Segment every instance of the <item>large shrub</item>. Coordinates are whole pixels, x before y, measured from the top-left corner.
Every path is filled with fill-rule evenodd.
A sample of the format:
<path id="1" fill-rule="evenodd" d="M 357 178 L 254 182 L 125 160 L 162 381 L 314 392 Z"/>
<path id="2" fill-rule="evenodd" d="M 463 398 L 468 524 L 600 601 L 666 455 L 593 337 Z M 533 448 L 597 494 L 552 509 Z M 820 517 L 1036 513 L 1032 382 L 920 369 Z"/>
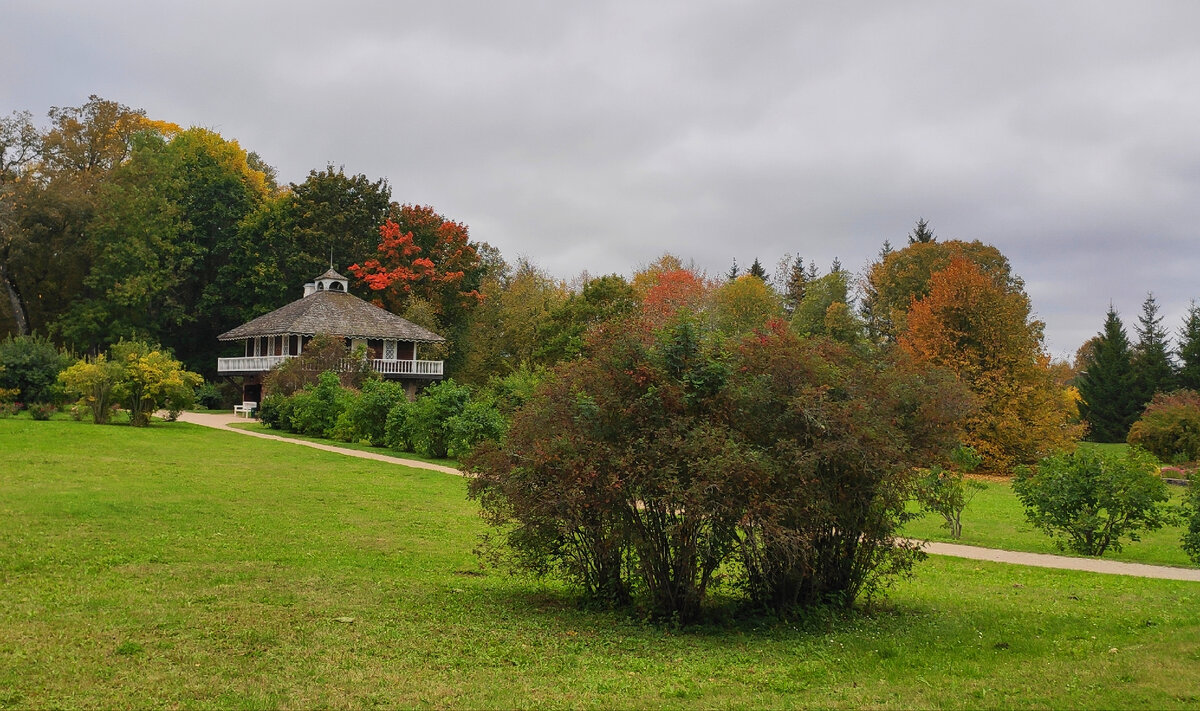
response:
<path id="1" fill-rule="evenodd" d="M 414 403 L 405 400 L 395 404 L 388 413 L 385 424 L 385 443 L 387 447 L 405 452 L 414 452 L 413 438 L 413 419 Z"/>
<path id="2" fill-rule="evenodd" d="M 1183 547 L 1193 561 L 1200 564 L 1200 481 L 1193 480 L 1184 498 L 1184 521 L 1187 527 L 1183 537 Z"/>
<path id="3" fill-rule="evenodd" d="M 447 419 L 445 426 L 447 445 L 447 452 L 450 457 L 460 458 L 465 456 L 479 443 L 486 440 L 499 441 L 507 427 L 507 421 L 492 402 L 471 401 L 464 407 L 462 412 Z"/>
<path id="4" fill-rule="evenodd" d="M 386 445 L 386 422 L 389 413 L 398 403 L 408 401 L 403 385 L 376 379 L 364 381 L 360 392 L 347 396 L 345 408 L 339 416 L 334 429 L 335 438 L 347 442 L 366 442 L 373 446 L 381 447 Z"/>
<path id="5" fill-rule="evenodd" d="M 1140 531 L 1158 529 L 1170 519 L 1168 489 L 1159 475 L 1159 463 L 1149 452 L 1132 447 L 1127 455 L 1105 453 L 1084 449 L 1043 459 L 1035 469 L 1020 468 L 1013 482 L 1013 489 L 1024 506 L 1028 521 L 1051 536 L 1059 548 L 1087 555 L 1101 556 L 1109 548 L 1119 552 L 1122 548 L 1122 538 L 1138 541 Z"/>
<path id="6" fill-rule="evenodd" d="M 1131 426 L 1127 439 L 1129 444 L 1140 446 L 1166 462 L 1200 460 L 1200 393 L 1190 390 L 1180 390 L 1169 394 L 1163 393 L 1156 394 L 1145 409 L 1140 419 Z"/>
<path id="7" fill-rule="evenodd" d="M 561 366 L 516 415 L 502 443 L 483 443 L 466 460 L 471 492 L 519 565 L 534 572 L 555 572 L 581 588 L 590 597 L 614 601 L 640 597 L 654 616 L 693 622 L 720 570 L 740 582 L 754 601 L 780 611 L 831 601 L 847 605 L 892 573 L 904 572 L 920 553 L 895 535 L 905 516 L 915 464 L 949 448 L 958 435 L 952 420 L 965 412 L 965 393 L 946 375 L 918 370 L 906 363 L 868 361 L 836 343 L 795 337 L 781 324 L 749 338 L 736 351 L 692 319 L 682 315 L 655 333 L 638 321 L 609 324 L 591 333 L 587 356 Z"/>
<path id="8" fill-rule="evenodd" d="M 35 335 L 31 336 L 8 337 L 0 342 L 0 389 L 17 391 L 12 399 L 27 405 L 54 402 L 58 397 L 58 375 L 70 365 L 70 360 L 49 339 Z"/>
<path id="9" fill-rule="evenodd" d="M 118 400 L 129 413 L 131 425 L 147 427 L 152 413 L 161 407 L 165 407 L 175 414 L 193 404 L 195 388 L 203 382 L 202 377 L 183 368 L 183 364 L 158 347 L 135 341 L 123 341 L 113 345 L 110 352 L 112 362 L 119 366 L 120 378 L 114 393 Z"/>
<path id="10" fill-rule="evenodd" d="M 447 424 L 452 418 L 462 413 L 470 400 L 470 388 L 456 383 L 452 378 L 438 383 L 432 384 L 417 398 L 408 414 L 408 425 L 414 451 L 426 457 L 444 457 L 448 456 L 449 442 Z"/>
<path id="11" fill-rule="evenodd" d="M 95 424 L 107 424 L 110 420 L 113 408 L 117 406 L 117 388 L 123 376 L 120 363 L 109 360 L 104 353 L 93 359 L 82 359 L 60 373 L 59 379 L 68 395 L 78 397 L 78 407 L 90 410 Z"/>
<path id="12" fill-rule="evenodd" d="M 338 418 L 347 406 L 351 395 L 339 384 L 338 374 L 329 371 L 320 374 L 316 385 L 305 389 L 291 396 L 292 410 L 289 429 L 298 433 L 313 437 L 332 438 L 334 428 Z"/>

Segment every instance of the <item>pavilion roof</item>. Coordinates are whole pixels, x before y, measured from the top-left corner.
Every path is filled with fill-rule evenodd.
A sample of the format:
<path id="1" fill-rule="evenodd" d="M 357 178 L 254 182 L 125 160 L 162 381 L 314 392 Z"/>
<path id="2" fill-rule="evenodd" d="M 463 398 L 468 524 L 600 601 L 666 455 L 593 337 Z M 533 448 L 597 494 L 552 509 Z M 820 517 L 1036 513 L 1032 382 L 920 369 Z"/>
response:
<path id="1" fill-rule="evenodd" d="M 276 310 L 258 317 L 218 336 L 221 341 L 239 340 L 263 336 L 288 335 L 312 336 L 321 333 L 353 338 L 386 339 L 432 343 L 445 341 L 443 337 L 348 293 L 332 291 L 319 291 L 292 302 Z"/>

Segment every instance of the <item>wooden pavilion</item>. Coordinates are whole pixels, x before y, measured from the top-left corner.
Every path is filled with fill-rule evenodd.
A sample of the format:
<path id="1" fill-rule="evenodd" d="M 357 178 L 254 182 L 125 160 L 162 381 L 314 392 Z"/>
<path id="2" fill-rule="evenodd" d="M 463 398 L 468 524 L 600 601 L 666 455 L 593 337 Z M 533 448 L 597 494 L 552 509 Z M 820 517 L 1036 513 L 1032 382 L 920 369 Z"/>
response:
<path id="1" fill-rule="evenodd" d="M 413 394 L 422 383 L 441 379 L 443 374 L 442 360 L 418 360 L 418 345 L 445 342 L 443 337 L 348 293 L 348 280 L 331 268 L 311 283 L 305 284 L 303 297 L 218 336 L 220 341 L 242 341 L 244 356 L 218 359 L 218 375 L 241 377 L 244 401 L 261 402 L 263 379 L 267 372 L 286 359 L 299 356 L 315 334 L 328 334 L 343 338 L 351 351 L 360 345 L 364 346 L 370 366 L 385 378 L 403 381 Z"/>

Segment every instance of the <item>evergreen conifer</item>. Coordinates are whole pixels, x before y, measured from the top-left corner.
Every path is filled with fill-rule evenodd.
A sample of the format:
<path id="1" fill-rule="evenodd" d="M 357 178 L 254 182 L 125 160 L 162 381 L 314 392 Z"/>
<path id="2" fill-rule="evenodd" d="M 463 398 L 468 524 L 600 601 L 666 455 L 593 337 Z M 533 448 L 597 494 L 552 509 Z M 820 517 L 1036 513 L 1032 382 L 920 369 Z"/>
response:
<path id="1" fill-rule="evenodd" d="M 1162 320 L 1157 303 L 1152 294 L 1148 294 L 1143 304 L 1137 331 L 1139 341 L 1134 350 L 1132 361 L 1134 377 L 1134 386 L 1140 409 L 1158 392 L 1169 392 L 1178 388 L 1174 365 L 1171 361 L 1167 341 L 1167 333 L 1161 324 Z"/>
<path id="2" fill-rule="evenodd" d="M 1133 390 L 1133 375 L 1130 345 L 1122 323 L 1115 309 L 1110 305 L 1102 331 L 1094 341 L 1094 347 L 1083 371 L 1077 381 L 1081 399 L 1079 406 L 1081 418 L 1089 424 L 1088 439 L 1099 442 L 1124 442 L 1131 425 L 1138 417 L 1142 406 Z"/>
<path id="3" fill-rule="evenodd" d="M 1183 326 L 1179 332 L 1179 346 L 1178 353 L 1181 363 L 1178 375 L 1179 386 L 1183 388 L 1200 391 L 1200 309 L 1194 300 L 1190 305 Z"/>

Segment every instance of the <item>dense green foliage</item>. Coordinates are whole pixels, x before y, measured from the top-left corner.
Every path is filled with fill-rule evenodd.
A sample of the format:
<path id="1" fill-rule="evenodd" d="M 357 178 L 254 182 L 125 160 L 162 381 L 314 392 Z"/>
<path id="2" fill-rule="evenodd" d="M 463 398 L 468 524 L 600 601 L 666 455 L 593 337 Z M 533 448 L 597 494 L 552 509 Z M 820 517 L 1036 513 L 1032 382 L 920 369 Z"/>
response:
<path id="1" fill-rule="evenodd" d="M 367 378 L 357 387 L 342 385 L 336 372 L 324 371 L 311 383 L 287 395 L 278 391 L 265 397 L 259 407 L 259 419 L 269 427 L 313 437 L 391 448 L 432 458 L 461 457 L 482 440 L 496 440 L 503 436 L 508 421 L 497 406 L 498 394 L 488 387 L 474 397 L 471 388 L 449 379 L 429 385 L 411 403 L 402 384 Z"/>
<path id="2" fill-rule="evenodd" d="M 1193 481 L 1185 498 L 1185 505 L 1183 510 L 1184 518 L 1187 528 L 1183 538 L 1183 547 L 1193 562 L 1200 564 L 1200 484 Z"/>
<path id="3" fill-rule="evenodd" d="M 1131 361 L 1134 386 L 1139 407 L 1144 407 L 1156 393 L 1173 391 L 1179 386 L 1173 362 L 1172 364 L 1166 330 L 1161 325 L 1162 320 L 1157 303 L 1152 294 L 1149 294 L 1143 303 L 1142 313 L 1139 317 L 1137 330 L 1138 338 Z"/>
<path id="4" fill-rule="evenodd" d="M 1159 464 L 1153 456 L 1142 450 L 1132 449 L 1124 457 L 1081 448 L 1072 454 L 1058 455 L 1042 460 L 1035 470 L 1021 469 L 1013 483 L 1013 489 L 1026 509 L 1028 520 L 1051 536 L 1065 549 L 1088 555 L 1100 556 L 1110 548 L 1120 551 L 1125 537 L 1136 542 L 1140 531 L 1157 529 L 1170 519 L 1168 488 L 1159 476 Z"/>
<path id="5" fill-rule="evenodd" d="M 1079 406 L 1081 416 L 1088 426 L 1088 439 L 1098 442 L 1125 442 L 1131 425 L 1137 418 L 1142 406 L 1136 390 L 1132 365 L 1132 354 L 1124 328 L 1116 311 L 1109 307 L 1102 332 L 1094 341 L 1089 357 L 1084 361 L 1084 371 L 1076 381 L 1081 399 Z"/>
<path id="6" fill-rule="evenodd" d="M 50 340 L 42 336 L 9 336 L 0 342 L 0 389 L 17 391 L 11 398 L 27 405 L 55 402 L 60 396 L 57 386 L 58 374 L 69 365 L 70 359 Z"/>
<path id="7" fill-rule="evenodd" d="M 1177 377 L 1181 388 L 1200 391 L 1200 307 L 1193 301 L 1189 305 L 1183 324 L 1178 333 L 1179 346 L 1177 350 L 1180 361 Z"/>

